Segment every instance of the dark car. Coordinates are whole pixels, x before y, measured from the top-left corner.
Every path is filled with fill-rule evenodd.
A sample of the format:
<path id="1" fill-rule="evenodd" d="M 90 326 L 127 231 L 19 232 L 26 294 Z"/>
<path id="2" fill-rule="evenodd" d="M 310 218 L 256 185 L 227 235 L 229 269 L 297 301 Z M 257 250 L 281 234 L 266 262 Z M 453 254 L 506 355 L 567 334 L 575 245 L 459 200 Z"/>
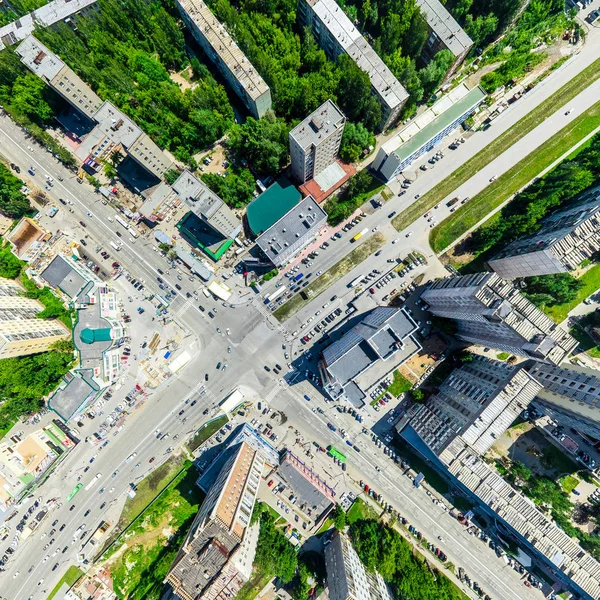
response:
<path id="1" fill-rule="evenodd" d="M 193 407 L 197 402 L 197 400 L 195 400 L 191 402 L 190 406 Z"/>
<path id="2" fill-rule="evenodd" d="M 264 367 L 265 371 L 269 372 L 272 370 L 267 366 L 265 365 Z"/>
<path id="3" fill-rule="evenodd" d="M 208 314 L 211 319 L 214 319 L 215 317 L 215 315 L 211 312 L 208 313 Z"/>
<path id="4" fill-rule="evenodd" d="M 209 409 L 207 408 L 203 411 L 203 415 L 207 415 L 209 413 Z"/>
<path id="5" fill-rule="evenodd" d="M 216 368 L 217 370 L 221 368 L 222 364 L 221 362 L 218 362 L 216 366 Z"/>
<path id="6" fill-rule="evenodd" d="M 183 410 L 182 410 L 178 413 L 178 417 L 179 416 L 183 415 L 185 411 Z"/>
<path id="7" fill-rule="evenodd" d="M 82 227 L 86 228 L 84 227 L 87 227 L 86 223 L 82 221 L 80 221 L 79 223 Z"/>
<path id="8" fill-rule="evenodd" d="M 67 203 L 64 199 L 60 198 L 59 201 L 61 204 L 66 205 L 67 205 Z"/>
<path id="9" fill-rule="evenodd" d="M 209 379 L 209 375 L 207 374 L 205 374 L 205 381 L 208 381 Z"/>
<path id="10" fill-rule="evenodd" d="M 201 305 L 199 305 L 199 308 L 201 312 L 205 312 L 205 308 Z"/>
<path id="11" fill-rule="evenodd" d="M 85 517 L 86 517 L 90 514 L 91 510 L 89 509 L 85 511 L 84 516 Z"/>
<path id="12" fill-rule="evenodd" d="M 66 525 L 67 524 L 62 524 L 60 528 L 59 529 L 60 533 L 61 532 L 65 529 Z"/>
<path id="13" fill-rule="evenodd" d="M 178 290 L 182 290 L 181 286 L 179 284 L 175 284 L 175 288 Z"/>
<path id="14" fill-rule="evenodd" d="M 100 508 L 101 511 L 106 505 L 106 502 L 105 502 L 101 504 L 99 508 Z"/>
<path id="15" fill-rule="evenodd" d="M 122 234 L 118 231 L 115 232 L 115 233 L 118 237 L 122 237 Z"/>
<path id="16" fill-rule="evenodd" d="M 275 368 L 279 370 L 281 370 L 281 366 L 279 364 L 275 364 Z"/>

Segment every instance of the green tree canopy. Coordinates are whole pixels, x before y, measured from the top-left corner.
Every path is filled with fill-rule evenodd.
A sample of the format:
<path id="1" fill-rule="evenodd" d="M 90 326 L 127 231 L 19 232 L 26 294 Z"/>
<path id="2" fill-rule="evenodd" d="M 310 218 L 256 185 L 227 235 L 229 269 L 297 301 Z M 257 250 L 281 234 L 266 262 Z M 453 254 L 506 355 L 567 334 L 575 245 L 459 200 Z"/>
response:
<path id="1" fill-rule="evenodd" d="M 539 305 L 543 303 L 549 306 L 566 303 L 575 299 L 579 290 L 583 286 L 583 282 L 575 278 L 570 273 L 559 273 L 555 274 L 531 277 L 526 279 L 527 287 L 524 295 L 530 299 L 533 303 Z"/>

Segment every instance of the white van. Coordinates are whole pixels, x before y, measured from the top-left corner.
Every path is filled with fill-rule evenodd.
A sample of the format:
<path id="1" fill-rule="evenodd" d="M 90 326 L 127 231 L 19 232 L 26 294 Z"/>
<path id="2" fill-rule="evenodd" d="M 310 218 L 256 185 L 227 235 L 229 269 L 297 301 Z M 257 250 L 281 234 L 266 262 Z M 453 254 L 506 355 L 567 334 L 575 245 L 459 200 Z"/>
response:
<path id="1" fill-rule="evenodd" d="M 122 248 L 120 246 L 115 243 L 116 242 L 111 241 L 110 244 L 116 251 L 118 251 Z"/>
<path id="2" fill-rule="evenodd" d="M 207 289 L 206 288 L 202 288 L 202 293 L 208 298 L 212 297 L 211 296 L 211 295 Z"/>
<path id="3" fill-rule="evenodd" d="M 109 216 L 107 218 L 109 222 L 112 222 L 110 223 L 114 222 L 113 218 Z"/>

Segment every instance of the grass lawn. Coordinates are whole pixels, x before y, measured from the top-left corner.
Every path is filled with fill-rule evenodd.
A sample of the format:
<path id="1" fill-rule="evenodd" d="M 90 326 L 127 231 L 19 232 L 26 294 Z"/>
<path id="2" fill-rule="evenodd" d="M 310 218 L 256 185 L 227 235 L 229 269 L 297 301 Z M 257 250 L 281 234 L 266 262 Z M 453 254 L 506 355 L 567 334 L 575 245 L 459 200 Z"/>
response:
<path id="1" fill-rule="evenodd" d="M 68 568 L 66 572 L 48 596 L 47 600 L 52 600 L 58 592 L 62 585 L 66 584 L 70 587 L 74 585 L 85 573 L 78 567 L 73 565 Z"/>
<path id="2" fill-rule="evenodd" d="M 301 294 L 297 294 L 279 308 L 273 314 L 281 323 L 295 314 L 315 298 L 348 273 L 384 245 L 385 241 L 385 237 L 380 233 L 376 233 L 365 241 L 307 286 L 303 291 L 309 297 L 306 301 Z"/>
<path id="3" fill-rule="evenodd" d="M 560 480 L 561 487 L 564 491 L 569 494 L 576 488 L 580 481 L 577 477 L 571 475 L 567 475 Z"/>
<path id="4" fill-rule="evenodd" d="M 558 324 L 567 318 L 569 312 L 579 304 L 586 298 L 595 292 L 600 288 L 600 264 L 598 264 L 588 270 L 578 279 L 584 284 L 577 293 L 577 297 L 571 302 L 543 308 L 544 312 Z"/>
<path id="5" fill-rule="evenodd" d="M 200 428 L 192 439 L 187 443 L 187 447 L 190 452 L 192 452 L 223 427 L 229 421 L 227 415 L 223 415 L 211 421 L 210 421 Z"/>
<path id="6" fill-rule="evenodd" d="M 327 518 L 319 529 L 316 534 L 318 536 L 332 528 L 334 523 L 333 519 L 329 518 Z"/>
<path id="7" fill-rule="evenodd" d="M 0 428 L 0 441 L 5 436 L 8 431 L 14 426 L 17 421 L 18 420 L 16 420 L 8 422 L 4 428 Z"/>
<path id="8" fill-rule="evenodd" d="M 548 441 L 548 445 L 542 450 L 541 464 L 548 469 L 554 469 L 556 475 L 566 475 L 576 473 L 579 468 L 578 464 L 574 462 L 571 458 Z"/>
<path id="9" fill-rule="evenodd" d="M 510 354 L 506 352 L 501 352 L 497 354 L 497 359 L 503 361 L 507 360 L 510 356 Z"/>
<path id="10" fill-rule="evenodd" d="M 570 335 L 576 339 L 580 344 L 588 355 L 594 358 L 600 358 L 600 349 L 593 340 L 587 333 L 587 332 L 578 326 L 569 329 Z"/>
<path id="11" fill-rule="evenodd" d="M 565 153 L 565 149 L 571 148 L 600 125 L 600 102 L 598 102 L 567 125 L 556 135 L 537 148 L 490 184 L 485 189 L 431 230 L 430 243 L 434 252 L 440 253 L 483 219 L 512 195 L 515 194 Z"/>
<path id="12" fill-rule="evenodd" d="M 580 93 L 600 77 L 600 58 L 590 65 L 553 94 L 469 160 L 409 207 L 394 218 L 392 224 L 399 231 L 405 228 L 467 181 L 486 165 L 510 148 L 516 142 L 540 124 L 549 115 L 553 113 Z"/>
<path id="13" fill-rule="evenodd" d="M 347 512 L 347 523 L 351 524 L 359 520 L 365 520 L 372 519 L 377 520 L 379 519 L 379 515 L 372 506 L 362 499 L 358 498 Z"/>
<path id="14" fill-rule="evenodd" d="M 236 600 L 253 600 L 257 595 L 267 584 L 273 577 L 273 573 L 266 572 L 259 568 L 257 568 L 254 572 L 250 579 L 240 590 L 236 596 Z"/>
<path id="15" fill-rule="evenodd" d="M 406 392 L 413 388 L 413 384 L 397 370 L 393 373 L 393 380 L 392 384 L 388 387 L 387 391 L 393 395 L 397 397 L 402 393 Z"/>

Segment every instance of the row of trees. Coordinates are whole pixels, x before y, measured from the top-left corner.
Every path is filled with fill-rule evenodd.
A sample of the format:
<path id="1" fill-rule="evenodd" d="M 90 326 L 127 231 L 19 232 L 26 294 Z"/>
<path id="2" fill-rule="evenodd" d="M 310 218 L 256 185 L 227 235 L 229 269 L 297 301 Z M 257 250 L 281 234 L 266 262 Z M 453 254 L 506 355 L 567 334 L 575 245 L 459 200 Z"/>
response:
<path id="1" fill-rule="evenodd" d="M 371 520 L 359 520 L 351 525 L 349 531 L 352 542 L 359 556 L 366 568 L 372 571 L 376 569 L 391 586 L 395 597 L 402 600 L 460 600 L 464 595 L 451 583 L 449 579 L 427 564 L 419 557 L 413 553 L 412 547 L 398 532 L 379 521 Z"/>
<path id="2" fill-rule="evenodd" d="M 579 152 L 575 158 L 565 160 L 549 173 L 530 185 L 501 210 L 500 216 L 475 231 L 471 237 L 470 244 L 474 253 L 479 254 L 488 250 L 490 255 L 519 237 L 533 233 L 539 229 L 541 219 L 557 208 L 564 205 L 595 182 L 600 176 L 600 134 L 592 138 L 590 145 Z"/>
<path id="3" fill-rule="evenodd" d="M 584 285 L 582 281 L 574 277 L 568 273 L 560 273 L 550 275 L 536 276 L 525 279 L 527 286 L 523 294 L 538 307 L 547 306 L 551 306 L 568 303 L 577 298 L 578 292 Z"/>
<path id="4" fill-rule="evenodd" d="M 19 218 L 31 211 L 31 207 L 27 198 L 21 191 L 24 183 L 10 171 L 4 164 L 0 163 L 0 213 L 9 218 Z"/>

